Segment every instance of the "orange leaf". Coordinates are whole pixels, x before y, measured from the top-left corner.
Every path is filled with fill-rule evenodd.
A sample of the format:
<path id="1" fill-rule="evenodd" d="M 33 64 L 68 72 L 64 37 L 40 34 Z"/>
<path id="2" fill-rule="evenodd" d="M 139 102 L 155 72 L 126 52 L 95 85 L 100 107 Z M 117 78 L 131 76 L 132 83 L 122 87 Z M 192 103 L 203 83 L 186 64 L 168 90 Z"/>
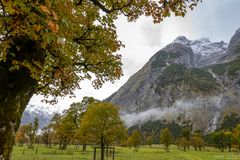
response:
<path id="1" fill-rule="evenodd" d="M 41 4 L 40 9 L 45 13 L 51 14 L 51 13 L 47 7 L 43 5 L 42 6 Z"/>
<path id="2" fill-rule="evenodd" d="M 54 23 L 51 21 L 49 21 L 48 26 L 52 31 L 52 32 L 57 33 L 58 29 L 58 25 Z"/>
<path id="3" fill-rule="evenodd" d="M 58 19 L 58 18 L 57 14 L 53 11 L 52 10 L 53 19 L 57 21 Z"/>

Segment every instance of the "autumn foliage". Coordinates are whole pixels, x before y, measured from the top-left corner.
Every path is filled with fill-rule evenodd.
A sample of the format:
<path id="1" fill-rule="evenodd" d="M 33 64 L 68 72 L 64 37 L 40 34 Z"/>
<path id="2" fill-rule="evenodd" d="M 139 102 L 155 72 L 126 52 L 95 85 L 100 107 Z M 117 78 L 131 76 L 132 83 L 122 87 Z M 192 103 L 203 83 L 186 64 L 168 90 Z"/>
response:
<path id="1" fill-rule="evenodd" d="M 117 79 L 122 75 L 121 65 L 121 56 L 115 53 L 124 45 L 117 38 L 116 27 L 114 22 L 120 14 L 125 15 L 129 21 L 134 21 L 142 15 L 152 17 L 154 22 L 159 22 L 172 14 L 176 16 L 184 16 L 189 8 L 192 10 L 199 0 L 184 1 L 174 0 L 162 0 L 158 1 L 146 0 L 112 1 L 86 0 L 48 0 L 40 1 L 16 0 L 12 1 L 1 1 L 2 16 L 0 17 L 2 26 L 0 30 L 1 38 L 0 49 L 1 47 L 0 57 L 0 61 L 8 62 L 12 64 L 9 70 L 21 69 L 23 66 L 29 69 L 32 77 L 38 81 L 38 88 L 37 92 L 46 95 L 51 95 L 55 97 L 60 95 L 71 94 L 73 89 L 80 88 L 79 82 L 85 79 L 93 79 L 93 85 L 97 88 L 101 86 L 105 81 L 113 81 Z M 28 59 L 28 55 L 22 56 L 20 52 L 12 52 L 12 45 L 16 44 L 16 39 L 27 39 L 37 43 L 39 52 L 36 54 L 41 54 Z M 21 50 L 21 46 L 16 46 L 17 50 Z"/>
<path id="2" fill-rule="evenodd" d="M 1 121 L 0 128 L 7 128 L 5 133 L 0 133 L 0 156 L 7 160 L 11 159 L 12 146 L 14 142 L 14 135 L 12 129 L 16 131 L 20 124 L 21 115 L 29 101 L 34 94 L 40 94 L 46 97 L 50 97 L 50 102 L 56 103 L 58 96 L 74 95 L 73 91 L 81 87 L 82 80 L 91 80 L 94 87 L 98 88 L 102 86 L 104 82 L 109 81 L 113 82 L 122 76 L 122 69 L 121 56 L 116 53 L 120 48 L 124 46 L 118 38 L 116 30 L 115 22 L 121 14 L 126 16 L 129 21 L 135 21 L 141 16 L 151 16 L 156 24 L 172 14 L 176 16 L 184 16 L 188 10 L 193 8 L 201 0 L 161 0 L 157 1 L 153 0 L 104 0 L 5 0 L 0 0 L 0 26 L 0 83 L 0 106 L 2 109 L 0 113 Z"/>

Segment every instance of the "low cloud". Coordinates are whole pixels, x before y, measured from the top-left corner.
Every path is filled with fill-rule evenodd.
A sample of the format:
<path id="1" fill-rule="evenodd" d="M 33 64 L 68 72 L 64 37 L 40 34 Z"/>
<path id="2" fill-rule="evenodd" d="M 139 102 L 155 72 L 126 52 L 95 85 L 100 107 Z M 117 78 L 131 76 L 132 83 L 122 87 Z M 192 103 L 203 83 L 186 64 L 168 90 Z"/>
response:
<path id="1" fill-rule="evenodd" d="M 212 123 L 212 121 L 219 115 L 218 112 L 219 112 L 221 107 L 220 104 L 222 97 L 221 97 L 216 96 L 207 98 L 199 97 L 198 97 L 194 99 L 183 100 L 179 100 L 174 103 L 171 107 L 153 108 L 147 110 L 143 112 L 127 114 L 122 113 L 121 117 L 122 119 L 125 123 L 127 127 L 129 127 L 137 124 L 141 124 L 148 121 L 163 120 L 167 120 L 168 122 L 172 122 L 174 121 L 178 123 L 182 123 L 176 119 L 180 116 L 182 116 L 183 120 L 191 120 L 195 123 L 198 128 L 204 130 L 208 128 L 206 127 L 210 127 L 209 125 L 213 126 L 212 129 L 217 125 Z M 217 123 L 216 120 L 214 123 Z"/>

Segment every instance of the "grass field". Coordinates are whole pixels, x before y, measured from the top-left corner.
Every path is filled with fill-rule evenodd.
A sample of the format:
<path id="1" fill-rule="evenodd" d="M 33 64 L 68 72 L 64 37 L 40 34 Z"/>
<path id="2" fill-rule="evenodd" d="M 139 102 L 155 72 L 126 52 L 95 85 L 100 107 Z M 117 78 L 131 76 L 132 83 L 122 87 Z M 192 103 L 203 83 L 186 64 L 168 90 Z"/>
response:
<path id="1" fill-rule="evenodd" d="M 177 150 L 176 146 L 171 146 L 170 152 L 166 153 L 161 146 L 157 145 L 150 148 L 146 146 L 139 147 L 137 151 L 134 149 L 118 147 L 116 149 L 115 156 L 115 160 L 240 160 L 240 153 L 234 152 L 228 153 L 230 152 L 221 152 L 213 148 L 208 148 L 204 151 L 194 151 L 191 147 L 190 151 L 185 152 Z M 86 152 L 82 152 L 81 149 L 82 148 L 76 149 L 71 145 L 67 150 L 58 150 L 58 147 L 47 148 L 43 146 L 38 146 L 37 152 L 36 154 L 36 149 L 27 149 L 27 147 L 14 147 L 13 155 L 12 160 L 93 160 L 93 147 L 88 146 Z M 99 152 L 97 157 L 99 160 Z M 108 160 L 112 160 L 109 157 Z"/>

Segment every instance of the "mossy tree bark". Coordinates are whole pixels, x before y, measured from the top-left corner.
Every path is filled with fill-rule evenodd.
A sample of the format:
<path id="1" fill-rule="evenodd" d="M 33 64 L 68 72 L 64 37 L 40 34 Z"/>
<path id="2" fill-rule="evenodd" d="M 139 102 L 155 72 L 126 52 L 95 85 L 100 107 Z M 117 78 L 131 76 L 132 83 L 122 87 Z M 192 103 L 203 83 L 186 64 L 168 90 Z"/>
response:
<path id="1" fill-rule="evenodd" d="M 11 57 L 8 57 L 5 62 L 1 61 L 0 64 L 0 138 L 0 160 L 10 160 L 13 146 L 15 138 L 15 134 L 19 127 L 22 115 L 29 101 L 33 95 L 36 91 L 37 87 L 37 81 L 31 77 L 30 72 L 27 68 L 23 67 L 17 70 L 10 71 L 10 67 L 12 66 L 12 62 L 10 61 Z M 37 54 L 35 54 L 38 47 L 35 42 L 28 40 L 21 39 L 16 40 L 14 44 L 17 44 L 19 48 L 17 50 L 15 45 L 9 50 L 17 55 L 19 60 L 28 56 L 29 61 L 37 58 Z"/>
<path id="2" fill-rule="evenodd" d="M 23 70 L 11 72 L 7 71 L 2 68 L 0 69 L 0 74 L 2 79 L 2 75 L 8 76 L 7 77 L 7 83 L 0 83 L 0 138 L 0 159 L 9 160 L 10 160 L 11 154 L 16 132 L 19 127 L 23 111 L 28 103 L 34 92 L 34 87 L 36 83 L 32 78 L 28 76 L 27 72 Z"/>

